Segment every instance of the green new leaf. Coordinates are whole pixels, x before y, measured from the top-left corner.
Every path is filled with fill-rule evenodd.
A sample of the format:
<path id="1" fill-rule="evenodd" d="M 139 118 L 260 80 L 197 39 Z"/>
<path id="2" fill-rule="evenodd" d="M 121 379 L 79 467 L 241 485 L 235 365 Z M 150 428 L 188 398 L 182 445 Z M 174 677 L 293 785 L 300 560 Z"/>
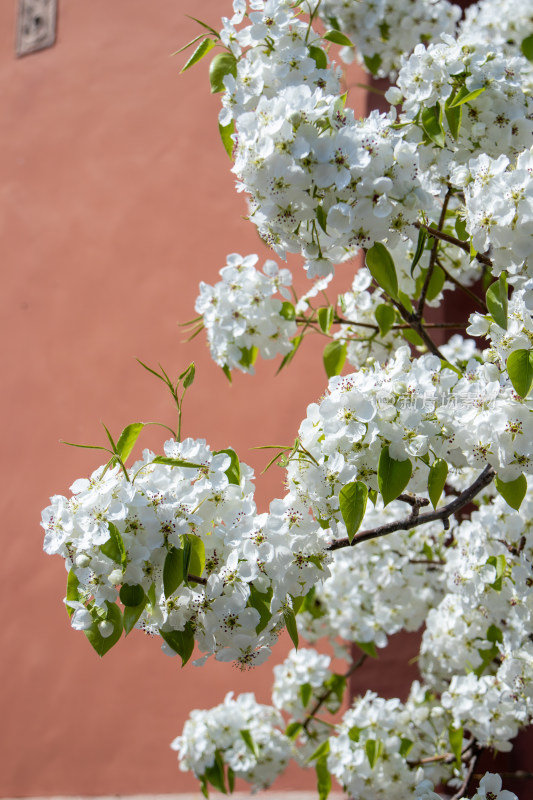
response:
<path id="1" fill-rule="evenodd" d="M 445 280 L 445 273 L 439 266 L 435 266 L 432 273 L 428 286 L 426 298 L 430 302 L 438 296 L 442 290 Z"/>
<path id="2" fill-rule="evenodd" d="M 517 479 L 507 482 L 502 481 L 498 476 L 496 476 L 495 483 L 496 489 L 501 495 L 510 507 L 518 511 L 527 492 L 527 481 L 524 475 L 522 473 Z"/>
<path id="3" fill-rule="evenodd" d="M 443 115 L 441 106 L 437 103 L 436 105 L 430 108 L 424 108 L 421 113 L 421 121 L 422 127 L 428 138 L 439 147 L 444 148 L 446 136 L 442 123 L 442 119 Z"/>
<path id="4" fill-rule="evenodd" d="M 503 272 L 497 281 L 490 285 L 486 293 L 486 302 L 488 310 L 494 320 L 503 330 L 507 330 L 508 304 L 508 289 L 506 276 Z"/>
<path id="5" fill-rule="evenodd" d="M 398 282 L 396 270 L 394 262 L 387 248 L 381 243 L 377 242 L 366 252 L 366 265 L 374 278 L 377 282 L 387 293 L 393 299 L 398 300 Z"/>
<path id="6" fill-rule="evenodd" d="M 503 633 L 501 629 L 497 626 L 492 623 L 487 630 L 486 637 L 489 642 L 494 643 L 503 643 Z"/>
<path id="7" fill-rule="evenodd" d="M 226 76 L 230 74 L 236 77 L 237 71 L 237 63 L 235 57 L 230 53 L 220 53 L 214 57 L 210 64 L 209 75 L 211 89 L 211 93 L 216 93 L 226 90 L 223 81 Z"/>
<path id="8" fill-rule="evenodd" d="M 327 758 L 324 756 L 317 761 L 315 767 L 317 778 L 317 784 L 318 800 L 327 800 L 330 792 L 332 783 L 330 773 L 327 764 Z"/>
<path id="9" fill-rule="evenodd" d="M 108 522 L 110 537 L 107 542 L 100 546 L 100 551 L 109 558 L 119 564 L 125 564 L 126 560 L 126 550 L 120 533 L 117 528 L 112 522 Z"/>
<path id="10" fill-rule="evenodd" d="M 373 769 L 379 758 L 381 754 L 383 747 L 381 740 L 368 739 L 365 743 L 365 750 L 369 763 L 371 769 Z"/>
<path id="11" fill-rule="evenodd" d="M 104 638 L 98 628 L 98 624 L 102 620 L 94 621 L 89 629 L 83 631 L 86 637 L 99 656 L 102 657 L 117 643 L 121 636 L 123 628 L 123 619 L 120 610 L 116 604 L 106 601 L 107 613 L 105 619 L 113 625 L 113 630 L 110 636 Z"/>
<path id="12" fill-rule="evenodd" d="M 395 321 L 395 312 L 393 308 L 387 304 L 379 304 L 375 311 L 375 317 L 379 327 L 380 335 L 385 336 L 391 329 Z"/>
<path id="13" fill-rule="evenodd" d="M 457 767 L 460 767 L 461 763 L 461 758 L 463 739 L 463 727 L 455 728 L 451 724 L 448 729 L 448 733 L 451 751 L 455 757 Z"/>
<path id="14" fill-rule="evenodd" d="M 466 220 L 458 216 L 455 221 L 455 230 L 459 239 L 462 241 L 465 241 L 469 239 L 469 235 L 466 226 Z"/>
<path id="15" fill-rule="evenodd" d="M 334 317 L 334 310 L 333 306 L 319 308 L 317 313 L 319 325 L 322 331 L 327 334 L 332 326 Z"/>
<path id="16" fill-rule="evenodd" d="M 368 495 L 368 488 L 363 482 L 357 481 L 346 485 L 339 491 L 339 506 L 346 528 L 348 538 L 351 543 L 355 534 L 359 528 L 365 515 Z"/>
<path id="17" fill-rule="evenodd" d="M 252 346 L 248 348 L 240 348 L 241 357 L 238 363 L 246 369 L 251 368 L 254 364 L 257 358 L 259 352 L 257 346 Z"/>
<path id="18" fill-rule="evenodd" d="M 330 744 L 329 739 L 327 739 L 319 745 L 312 755 L 308 757 L 306 763 L 309 763 L 314 760 L 319 759 L 323 757 L 328 755 L 330 751 Z"/>
<path id="19" fill-rule="evenodd" d="M 249 584 L 250 594 L 248 601 L 248 606 L 254 608 L 259 612 L 260 620 L 256 628 L 256 633 L 259 634 L 265 628 L 272 617 L 270 606 L 273 592 L 272 587 L 269 587 L 268 592 L 262 594 L 253 584 Z"/>
<path id="20" fill-rule="evenodd" d="M 149 602 L 153 609 L 156 605 L 156 604 L 155 581 L 154 583 L 153 581 L 147 593 L 146 592 L 147 596 Z"/>
<path id="21" fill-rule="evenodd" d="M 365 65 L 370 73 L 375 76 L 378 72 L 382 62 L 382 57 L 376 53 L 373 57 L 364 56 L 364 61 Z"/>
<path id="22" fill-rule="evenodd" d="M 123 430 L 117 442 L 117 452 L 123 463 L 125 463 L 133 448 L 141 432 L 144 427 L 144 423 L 132 423 Z"/>
<path id="23" fill-rule="evenodd" d="M 364 653 L 372 658 L 378 659 L 378 654 L 375 645 L 373 641 L 366 642 L 356 641 L 355 643 Z"/>
<path id="24" fill-rule="evenodd" d="M 203 40 L 199 45 L 181 70 L 180 74 L 184 72 L 198 62 L 215 46 L 216 42 L 208 37 Z"/>
<path id="25" fill-rule="evenodd" d="M 79 601 L 79 581 L 75 573 L 74 569 L 71 569 L 68 574 L 67 578 L 66 601 Z M 66 604 L 67 615 L 71 618 L 75 609 Z"/>
<path id="26" fill-rule="evenodd" d="M 336 30 L 333 30 L 326 32 L 322 38 L 333 43 L 343 46 L 354 47 L 353 43 L 345 34 L 340 31 Z"/>
<path id="27" fill-rule="evenodd" d="M 240 485 L 241 477 L 240 462 L 237 454 L 232 448 L 229 448 L 217 451 L 214 451 L 213 455 L 224 454 L 228 455 L 231 460 L 230 466 L 226 469 L 225 473 L 230 483 L 236 485 Z"/>
<path id="28" fill-rule="evenodd" d="M 296 650 L 298 649 L 299 643 L 299 637 L 297 627 L 296 618 L 294 613 L 292 609 L 285 608 L 284 613 L 284 619 L 287 630 Z"/>
<path id="29" fill-rule="evenodd" d="M 319 47 L 313 45 L 308 47 L 310 57 L 314 60 L 316 65 L 318 69 L 327 69 L 328 63 L 327 55 L 323 49 Z"/>
<path id="30" fill-rule="evenodd" d="M 285 731 L 285 734 L 289 739 L 294 740 L 303 728 L 303 726 L 301 722 L 294 721 L 288 725 Z"/>
<path id="31" fill-rule="evenodd" d="M 449 103 L 448 108 L 452 109 L 472 101 L 482 94 L 487 89 L 487 85 L 472 91 L 469 91 L 467 87 L 463 85 L 459 90 L 451 102 Z"/>
<path id="32" fill-rule="evenodd" d="M 213 765 L 205 769 L 204 777 L 208 781 L 219 791 L 224 794 L 228 794 L 225 783 L 224 766 L 224 762 L 221 754 L 217 749 L 215 756 L 215 761 Z"/>
<path id="33" fill-rule="evenodd" d="M 495 581 L 490 585 L 495 591 L 500 592 L 502 588 L 503 580 L 507 567 L 507 563 L 505 555 L 501 554 L 497 556 L 490 556 L 487 560 L 487 564 L 494 566 L 496 573 Z"/>
<path id="34" fill-rule="evenodd" d="M 434 460 L 434 461 L 430 469 L 428 477 L 428 491 L 430 500 L 435 510 L 445 485 L 448 474 L 448 464 L 444 459 L 438 458 Z"/>
<path id="35" fill-rule="evenodd" d="M 459 134 L 462 123 L 463 111 L 463 106 L 459 105 L 454 107 L 450 107 L 446 104 L 445 109 L 445 115 L 451 133 L 454 139 L 457 141 Z"/>
<path id="36" fill-rule="evenodd" d="M 195 376 L 195 365 L 193 361 L 179 377 L 179 381 L 183 380 L 183 386 L 185 389 L 189 388 L 192 384 L 194 380 Z"/>
<path id="37" fill-rule="evenodd" d="M 299 692 L 303 707 L 307 707 L 312 697 L 313 693 L 313 686 L 309 683 L 305 683 L 300 686 Z"/>
<path id="38" fill-rule="evenodd" d="M 349 738 L 351 741 L 358 742 L 360 738 L 360 735 L 363 729 L 357 726 L 353 726 L 349 729 L 348 734 Z"/>
<path id="39" fill-rule="evenodd" d="M 528 61 L 533 62 L 533 34 L 523 39 L 521 43 L 521 51 Z"/>
<path id="40" fill-rule="evenodd" d="M 222 370 L 224 374 L 228 380 L 230 384 L 232 383 L 232 379 L 231 372 L 230 368 L 226 365 L 222 366 Z"/>
<path id="41" fill-rule="evenodd" d="M 202 539 L 194 534 L 185 534 L 182 538 L 184 541 L 184 569 L 186 560 L 188 564 L 187 572 L 184 571 L 184 580 L 187 580 L 187 576 L 189 572 L 197 577 L 201 577 L 205 567 L 205 545 Z M 187 552 L 187 543 L 190 548 L 190 556 Z"/>
<path id="42" fill-rule="evenodd" d="M 340 705 L 342 703 L 347 684 L 347 680 L 345 676 L 335 673 L 325 682 L 325 688 L 331 691 L 332 694 L 335 695 Z"/>
<path id="43" fill-rule="evenodd" d="M 133 607 L 127 606 L 124 610 L 123 622 L 125 635 L 127 636 L 135 626 L 141 615 L 147 603 L 147 598 L 145 594 L 143 601 L 138 605 Z"/>
<path id="44" fill-rule="evenodd" d="M 164 631 L 160 629 L 160 633 L 165 642 L 182 658 L 182 668 L 190 658 L 194 649 L 194 631 L 190 622 L 187 622 L 183 631 Z"/>
<path id="45" fill-rule="evenodd" d="M 512 352 L 507 359 L 507 370 L 512 384 L 517 394 L 523 398 L 527 397 L 533 383 L 533 350 L 518 349 Z"/>
<path id="46" fill-rule="evenodd" d="M 165 457 L 161 456 L 156 456 L 151 463 L 156 464 L 160 464 L 169 466 L 173 467 L 190 468 L 198 469 L 203 467 L 204 465 L 197 463 L 189 462 L 182 459 Z"/>
<path id="47" fill-rule="evenodd" d="M 409 458 L 402 461 L 397 460 L 391 457 L 388 446 L 382 449 L 378 466 L 378 486 L 385 505 L 387 505 L 394 500 L 401 494 L 408 484 L 412 474 L 412 464 Z"/>
<path id="48" fill-rule="evenodd" d="M 401 741 L 399 753 L 402 758 L 406 758 L 409 754 L 414 745 L 413 741 L 407 738 L 402 738 Z"/>
<path id="49" fill-rule="evenodd" d="M 424 250 L 427 238 L 427 233 L 425 229 L 421 228 L 419 231 L 415 253 L 411 264 L 410 271 L 411 277 L 413 277 L 413 273 L 415 268 L 419 262 Z"/>
<path id="50" fill-rule="evenodd" d="M 296 316 L 296 311 L 294 305 L 289 301 L 284 301 L 279 312 L 280 316 L 287 320 L 294 320 Z"/>
<path id="51" fill-rule="evenodd" d="M 146 599 L 144 590 L 142 586 L 138 584 L 123 584 L 120 590 L 119 597 L 122 604 L 127 607 L 136 607 L 143 603 Z"/>
<path id="52" fill-rule="evenodd" d="M 232 120 L 228 125 L 224 126 L 219 123 L 219 131 L 220 135 L 224 148 L 230 159 L 233 159 L 233 155 L 234 141 L 232 136 L 235 132 L 234 120 Z"/>
<path id="53" fill-rule="evenodd" d="M 258 759 L 259 756 L 256 745 L 250 732 L 248 729 L 241 729 L 240 732 L 241 737 L 244 741 L 246 745 L 253 755 Z"/>
<path id="54" fill-rule="evenodd" d="M 326 373 L 329 378 L 340 374 L 345 363 L 347 351 L 346 344 L 336 340 L 335 340 L 327 344 L 323 353 L 323 361 Z"/>
<path id="55" fill-rule="evenodd" d="M 180 548 L 172 547 L 168 552 L 164 562 L 163 573 L 163 583 L 165 598 L 170 597 L 184 580 L 183 559 L 183 550 Z"/>
<path id="56" fill-rule="evenodd" d="M 299 348 L 303 340 L 303 334 L 301 334 L 294 338 L 291 343 L 292 345 L 292 349 L 289 353 L 284 356 L 278 369 L 276 373 L 277 374 L 288 364 L 291 362 Z"/>

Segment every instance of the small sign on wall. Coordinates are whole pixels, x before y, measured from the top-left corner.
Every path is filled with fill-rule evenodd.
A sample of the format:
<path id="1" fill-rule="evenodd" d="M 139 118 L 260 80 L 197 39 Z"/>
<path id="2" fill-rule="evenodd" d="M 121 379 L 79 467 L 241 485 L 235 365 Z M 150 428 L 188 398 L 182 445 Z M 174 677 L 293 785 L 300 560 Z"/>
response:
<path id="1" fill-rule="evenodd" d="M 20 57 L 49 47 L 55 43 L 56 34 L 57 0 L 18 0 L 16 55 Z"/>

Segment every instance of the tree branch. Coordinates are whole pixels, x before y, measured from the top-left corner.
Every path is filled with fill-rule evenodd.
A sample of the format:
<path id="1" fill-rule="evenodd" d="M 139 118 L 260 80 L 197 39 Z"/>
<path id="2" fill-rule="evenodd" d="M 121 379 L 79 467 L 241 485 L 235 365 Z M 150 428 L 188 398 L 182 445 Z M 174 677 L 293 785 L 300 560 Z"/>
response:
<path id="1" fill-rule="evenodd" d="M 416 319 L 421 321 L 425 305 L 427 294 L 437 259 L 438 247 L 438 240 L 435 236 L 430 256 L 428 268 L 417 306 L 417 310 L 415 314 Z M 444 226 L 449 201 L 452 193 L 449 186 L 443 202 L 437 231 L 441 232 Z"/>
<path id="2" fill-rule="evenodd" d="M 305 721 L 302 725 L 303 729 L 307 731 L 309 725 L 322 706 L 334 691 L 330 688 L 318 697 L 314 705 L 307 716 Z M 365 661 L 368 655 L 364 654 L 356 661 L 352 664 L 343 677 L 347 680 Z"/>
<path id="3" fill-rule="evenodd" d="M 454 245 L 460 248 L 465 252 L 470 253 L 470 245 L 453 236 L 452 236 L 429 226 L 423 223 L 415 222 L 413 227 L 422 228 L 428 232 L 433 237 Z M 475 259 L 486 266 L 492 266 L 492 260 L 483 254 L 477 253 L 476 252 Z"/>
<path id="4" fill-rule="evenodd" d="M 351 544 L 348 538 L 337 540 L 330 543 L 326 550 L 333 551 L 346 547 L 355 546 L 361 542 L 374 539 L 401 530 L 409 530 L 425 523 L 439 520 L 443 522 L 446 531 L 449 527 L 449 519 L 452 515 L 472 501 L 481 490 L 491 483 L 496 474 L 493 467 L 488 464 L 472 485 L 452 501 L 438 510 L 419 514 L 417 509 L 413 508 L 411 515 L 407 518 L 354 534 Z"/>

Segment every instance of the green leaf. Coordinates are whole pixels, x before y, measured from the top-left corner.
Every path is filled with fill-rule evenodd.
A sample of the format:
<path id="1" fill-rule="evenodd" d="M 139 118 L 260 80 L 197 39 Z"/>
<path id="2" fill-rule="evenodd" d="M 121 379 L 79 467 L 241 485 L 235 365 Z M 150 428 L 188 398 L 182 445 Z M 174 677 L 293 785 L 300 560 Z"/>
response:
<path id="1" fill-rule="evenodd" d="M 521 51 L 528 61 L 533 62 L 533 34 L 523 39 L 520 46 Z"/>
<path id="2" fill-rule="evenodd" d="M 422 127 L 428 138 L 439 147 L 444 148 L 446 136 L 442 123 L 442 109 L 439 103 L 430 108 L 423 108 L 421 115 L 421 121 Z"/>
<path id="3" fill-rule="evenodd" d="M 123 622 L 125 634 L 127 636 L 135 626 L 141 615 L 147 603 L 147 598 L 145 594 L 143 601 L 139 605 L 132 607 L 125 607 L 124 611 Z"/>
<path id="4" fill-rule="evenodd" d="M 232 383 L 232 379 L 231 372 L 230 368 L 226 365 L 222 366 L 222 370 L 224 374 L 228 380 L 230 384 Z"/>
<path id="5" fill-rule="evenodd" d="M 391 329 L 395 321 L 395 312 L 393 308 L 387 304 L 379 304 L 375 311 L 375 317 L 379 327 L 380 335 L 385 336 Z"/>
<path id="6" fill-rule="evenodd" d="M 212 455 L 224 454 L 228 455 L 231 460 L 230 466 L 226 469 L 225 473 L 230 483 L 236 485 L 240 485 L 241 477 L 240 462 L 237 453 L 231 448 L 216 451 L 214 451 Z"/>
<path id="7" fill-rule="evenodd" d="M 227 774 L 229 792 L 231 795 L 234 791 L 235 783 L 235 775 L 234 770 L 230 767 L 228 765 Z"/>
<path id="8" fill-rule="evenodd" d="M 119 564 L 125 564 L 126 560 L 126 550 L 120 533 L 117 528 L 112 522 L 108 522 L 110 536 L 109 540 L 102 545 L 100 545 L 100 551 L 109 558 Z"/>
<path id="9" fill-rule="evenodd" d="M 378 654 L 375 645 L 373 641 L 366 642 L 356 641 L 355 644 L 366 654 L 372 658 L 378 659 Z"/>
<path id="10" fill-rule="evenodd" d="M 150 587 L 147 593 L 147 597 L 149 602 L 152 607 L 156 606 L 155 582 L 153 582 Z"/>
<path id="11" fill-rule="evenodd" d="M 407 738 L 401 738 L 400 748 L 399 753 L 402 758 L 406 758 L 409 754 L 414 745 L 413 741 Z"/>
<path id="12" fill-rule="evenodd" d="M 317 784 L 318 800 L 327 800 L 330 792 L 332 783 L 330 773 L 327 764 L 327 758 L 323 757 L 318 760 L 315 767 L 317 778 Z"/>
<path id="13" fill-rule="evenodd" d="M 104 638 L 98 628 L 98 624 L 102 620 L 94 621 L 89 629 L 83 631 L 86 637 L 99 656 L 102 657 L 117 643 L 121 636 L 123 628 L 123 619 L 120 610 L 116 604 L 106 601 L 107 611 L 106 620 L 113 625 L 113 631 L 110 636 Z"/>
<path id="14" fill-rule="evenodd" d="M 250 594 L 248 601 L 248 606 L 256 609 L 260 616 L 260 620 L 256 628 L 256 633 L 258 634 L 265 628 L 272 617 L 272 614 L 270 610 L 270 604 L 273 592 L 272 587 L 265 593 L 261 593 L 253 584 L 249 584 Z"/>
<path id="15" fill-rule="evenodd" d="M 331 30 L 326 32 L 322 38 L 333 43 L 343 46 L 354 47 L 353 43 L 345 34 L 340 31 L 336 30 Z"/>
<path id="16" fill-rule="evenodd" d="M 350 740 L 355 742 L 359 742 L 361 732 L 364 729 L 357 726 L 353 726 L 348 730 L 348 735 Z"/>
<path id="17" fill-rule="evenodd" d="M 237 64 L 235 56 L 227 52 L 216 54 L 211 62 L 209 72 L 209 76 L 211 89 L 211 93 L 217 93 L 225 90 L 223 79 L 230 74 L 236 77 L 237 71 Z"/>
<path id="18" fill-rule="evenodd" d="M 451 724 L 448 729 L 448 734 L 451 752 L 452 752 L 456 759 L 456 766 L 460 768 L 461 762 L 461 758 L 463 739 L 463 728 L 454 728 L 453 724 Z"/>
<path id="19" fill-rule="evenodd" d="M 219 123 L 219 131 L 221 140 L 223 144 L 224 148 L 230 159 L 233 159 L 233 155 L 234 141 L 232 136 L 235 132 L 235 127 L 234 120 L 232 120 L 228 125 L 224 126 Z"/>
<path id="20" fill-rule="evenodd" d="M 286 608 L 283 613 L 285 623 L 287 630 L 296 650 L 298 649 L 299 643 L 299 637 L 297 627 L 296 618 L 294 613 L 292 609 Z"/>
<path id="21" fill-rule="evenodd" d="M 258 352 L 259 352 L 257 346 L 252 346 L 248 348 L 240 348 L 241 357 L 238 363 L 246 369 L 251 368 L 254 364 L 257 358 Z"/>
<path id="22" fill-rule="evenodd" d="M 482 94 L 489 86 L 484 86 L 475 90 L 471 91 L 465 86 L 462 86 L 459 90 L 451 102 L 449 103 L 448 108 L 452 109 L 472 101 Z"/>
<path id="23" fill-rule="evenodd" d="M 497 556 L 490 556 L 487 560 L 487 564 L 495 567 L 496 573 L 496 580 L 489 586 L 499 593 L 501 591 L 507 565 L 505 555 L 502 554 Z"/>
<path id="24" fill-rule="evenodd" d="M 376 53 L 375 55 L 371 57 L 366 55 L 363 57 L 365 65 L 370 73 L 375 76 L 378 72 L 382 62 L 382 58 L 380 54 Z"/>
<path id="25" fill-rule="evenodd" d="M 527 480 L 522 473 L 517 479 L 507 482 L 502 481 L 497 475 L 495 479 L 495 485 L 497 490 L 501 495 L 510 507 L 518 511 L 527 492 Z"/>
<path id="26" fill-rule="evenodd" d="M 327 344 L 323 353 L 323 361 L 326 373 L 328 378 L 340 374 L 345 363 L 347 351 L 346 344 L 336 340 L 335 340 Z"/>
<path id="27" fill-rule="evenodd" d="M 184 580 L 183 561 L 183 550 L 180 548 L 172 547 L 166 555 L 163 570 L 163 583 L 165 598 L 170 597 Z"/>
<path id="28" fill-rule="evenodd" d="M 228 794 L 225 783 L 224 768 L 224 762 L 222 756 L 217 749 L 215 756 L 215 761 L 213 765 L 205 769 L 204 775 L 207 781 L 208 781 L 219 791 L 224 794 Z"/>
<path id="29" fill-rule="evenodd" d="M 325 51 L 321 48 L 313 45 L 308 47 L 309 52 L 309 56 L 314 60 L 316 65 L 318 69 L 327 69 L 328 63 L 328 59 Z"/>
<path id="30" fill-rule="evenodd" d="M 205 568 L 205 546 L 203 540 L 198 536 L 194 534 L 186 534 L 182 537 L 190 543 L 190 554 L 188 572 L 184 576 L 184 580 L 187 580 L 187 574 L 190 573 L 200 578 Z M 184 554 L 184 566 L 185 564 L 185 552 Z"/>
<path id="31" fill-rule="evenodd" d="M 305 596 L 303 604 L 300 611 L 309 613 L 314 620 L 326 616 L 326 611 L 323 609 L 322 604 L 316 596 L 316 588 L 314 585 Z"/>
<path id="32" fill-rule="evenodd" d="M 413 313 L 414 309 L 411 301 L 408 295 L 404 292 L 400 290 L 398 293 L 398 298 L 404 307 L 409 313 Z"/>
<path id="33" fill-rule="evenodd" d="M 256 745 L 250 732 L 248 729 L 241 729 L 240 734 L 245 743 L 248 748 L 257 759 L 259 756 Z"/>
<path id="34" fill-rule="evenodd" d="M 203 21 L 193 16 L 186 14 L 185 16 L 198 24 L 207 30 L 211 33 L 218 39 L 220 38 L 219 33 L 213 28 L 209 25 Z"/>
<path id="35" fill-rule="evenodd" d="M 444 459 L 438 458 L 434 460 L 434 461 L 430 469 L 428 477 L 428 491 L 430 500 L 435 510 L 445 485 L 448 474 L 448 464 Z"/>
<path id="36" fill-rule="evenodd" d="M 494 643 L 503 643 L 503 633 L 501 629 L 492 623 L 487 630 L 486 637 L 489 642 Z"/>
<path id="37" fill-rule="evenodd" d="M 280 316 L 287 320 L 294 320 L 296 316 L 296 311 L 294 305 L 289 301 L 284 301 L 280 310 Z"/>
<path id="38" fill-rule="evenodd" d="M 469 235 L 466 228 L 466 220 L 458 216 L 455 221 L 455 230 L 459 239 L 462 241 L 465 241 L 469 239 Z"/>
<path id="39" fill-rule="evenodd" d="M 156 464 L 160 464 L 169 466 L 173 467 L 190 468 L 198 469 L 203 467 L 204 465 L 187 461 L 182 459 L 176 458 L 172 458 L 161 456 L 156 456 L 151 463 Z"/>
<path id="40" fill-rule="evenodd" d="M 75 573 L 74 569 L 71 569 L 68 574 L 67 578 L 66 601 L 79 601 L 79 581 Z M 68 616 L 72 617 L 75 609 L 67 605 L 66 608 Z"/>
<path id="41" fill-rule="evenodd" d="M 276 373 L 277 374 L 288 364 L 292 361 L 303 340 L 303 334 L 301 334 L 294 338 L 291 343 L 292 345 L 292 349 L 289 353 L 285 355 Z"/>
<path id="42" fill-rule="evenodd" d="M 394 500 L 401 494 L 408 484 L 412 474 L 412 464 L 409 458 L 402 461 L 397 460 L 391 457 L 388 446 L 382 449 L 378 466 L 378 484 L 385 506 Z"/>
<path id="43" fill-rule="evenodd" d="M 339 491 L 339 506 L 346 528 L 348 538 L 351 543 L 355 534 L 359 528 L 365 515 L 368 495 L 368 488 L 363 482 L 357 481 L 346 485 Z"/>
<path id="44" fill-rule="evenodd" d="M 192 384 L 194 380 L 195 376 L 195 365 L 193 361 L 187 368 L 179 377 L 180 382 L 183 378 L 183 385 L 184 389 L 189 388 Z"/>
<path id="45" fill-rule="evenodd" d="M 517 394 L 523 398 L 527 397 L 533 383 L 533 350 L 518 349 L 512 352 L 507 359 L 507 370 L 512 384 Z"/>
<path id="46" fill-rule="evenodd" d="M 145 593 L 143 587 L 138 584 L 123 584 L 119 594 L 120 600 L 124 606 L 131 607 L 139 606 L 145 599 Z"/>
<path id="47" fill-rule="evenodd" d="M 376 505 L 378 494 L 377 490 L 371 489 L 369 489 L 368 495 L 374 506 Z"/>
<path id="48" fill-rule="evenodd" d="M 430 279 L 426 296 L 428 301 L 432 301 L 439 295 L 443 288 L 445 280 L 445 273 L 439 266 L 435 266 Z"/>
<path id="49" fill-rule="evenodd" d="M 314 760 L 328 755 L 330 751 L 330 744 L 329 739 L 327 739 L 319 745 L 312 755 L 308 757 L 306 763 L 309 763 Z"/>
<path id="50" fill-rule="evenodd" d="M 369 739 L 365 743 L 365 750 L 369 763 L 371 769 L 373 769 L 379 758 L 381 754 L 383 746 L 381 740 Z"/>
<path id="51" fill-rule="evenodd" d="M 411 277 L 413 277 L 413 273 L 415 268 L 419 262 L 422 255 L 424 251 L 425 245 L 427 238 L 427 233 L 425 229 L 421 228 L 419 231 L 415 253 L 413 259 L 411 263 L 410 272 Z"/>
<path id="52" fill-rule="evenodd" d="M 498 280 L 490 285 L 486 293 L 486 302 L 488 310 L 494 320 L 503 330 L 507 330 L 508 302 L 508 289 L 506 275 L 503 271 Z"/>
<path id="53" fill-rule="evenodd" d="M 297 596 L 290 595 L 291 597 L 293 610 L 296 616 L 300 611 L 304 603 L 305 597 L 301 595 Z"/>
<path id="54" fill-rule="evenodd" d="M 461 105 L 451 108 L 446 105 L 445 108 L 445 115 L 449 128 L 454 140 L 458 139 L 459 134 L 462 123 L 463 111 L 463 106 Z"/>
<path id="55" fill-rule="evenodd" d="M 289 739 L 294 740 L 303 728 L 303 724 L 301 722 L 293 721 L 286 727 L 285 734 Z"/>
<path id="56" fill-rule="evenodd" d="M 190 658 L 194 649 L 194 631 L 190 621 L 187 622 L 183 631 L 164 631 L 160 629 L 160 633 L 165 642 L 182 658 L 182 668 Z"/>
<path id="57" fill-rule="evenodd" d="M 181 70 L 180 74 L 184 72 L 198 62 L 215 46 L 216 42 L 208 37 L 203 40 L 199 45 Z"/>
<path id="58" fill-rule="evenodd" d="M 331 306 L 319 308 L 317 313 L 319 325 L 322 331 L 327 334 L 332 326 L 334 317 L 334 308 L 330 305 Z"/>
<path id="59" fill-rule="evenodd" d="M 313 693 L 313 686 L 309 683 L 305 683 L 300 686 L 299 691 L 300 696 L 304 709 L 308 705 L 312 697 Z"/>
<path id="60" fill-rule="evenodd" d="M 123 430 L 117 442 L 117 452 L 123 463 L 125 463 L 133 448 L 141 432 L 144 427 L 144 423 L 132 423 Z"/>
<path id="61" fill-rule="evenodd" d="M 325 682 L 325 687 L 332 692 L 332 694 L 336 696 L 339 703 L 342 703 L 347 684 L 347 680 L 345 676 L 335 673 Z"/>
<path id="62" fill-rule="evenodd" d="M 374 278 L 377 282 L 387 293 L 393 299 L 398 300 L 398 283 L 395 265 L 393 260 L 387 248 L 381 243 L 377 242 L 366 252 L 366 265 Z"/>
<path id="63" fill-rule="evenodd" d="M 424 343 L 420 336 L 412 329 L 403 329 L 402 334 L 403 338 L 410 343 L 418 347 L 422 346 Z"/>

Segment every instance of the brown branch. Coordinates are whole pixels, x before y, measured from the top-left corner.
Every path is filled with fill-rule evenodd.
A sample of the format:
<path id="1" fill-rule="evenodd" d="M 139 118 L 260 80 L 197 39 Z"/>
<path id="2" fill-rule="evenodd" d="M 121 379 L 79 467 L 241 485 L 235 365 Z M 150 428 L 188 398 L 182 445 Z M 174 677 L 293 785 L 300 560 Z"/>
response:
<path id="1" fill-rule="evenodd" d="M 493 467 L 487 465 L 483 471 L 473 483 L 451 502 L 439 509 L 421 514 L 413 513 L 407 518 L 393 522 L 355 534 L 351 542 L 348 538 L 337 540 L 330 543 L 326 550 L 333 551 L 346 547 L 355 546 L 361 542 L 374 539 L 401 530 L 408 530 L 426 523 L 441 520 L 445 530 L 449 529 L 449 518 L 455 513 L 472 501 L 481 490 L 491 483 L 496 474 Z"/>
<path id="2" fill-rule="evenodd" d="M 187 576 L 187 581 L 192 582 L 205 586 L 207 585 L 207 581 L 206 579 L 189 573 Z"/>
<path id="3" fill-rule="evenodd" d="M 317 699 L 315 703 L 302 726 L 303 729 L 307 731 L 309 725 L 322 706 L 333 692 L 332 687 L 320 695 Z M 356 670 L 362 666 L 368 655 L 364 654 L 355 662 L 354 662 L 343 676 L 347 680 Z"/>
<path id="4" fill-rule="evenodd" d="M 429 263 L 426 275 L 417 306 L 417 310 L 415 316 L 419 321 L 422 319 L 426 298 L 430 283 L 436 263 L 438 250 L 438 240 L 435 236 L 430 256 Z M 448 206 L 452 193 L 451 189 L 449 186 L 443 203 L 437 229 L 440 233 L 444 226 Z"/>
<path id="5" fill-rule="evenodd" d="M 476 747 L 473 751 L 467 771 L 463 782 L 458 790 L 449 800 L 461 800 L 464 796 L 468 788 L 468 786 L 473 776 L 474 770 L 480 755 L 480 752 Z"/>
<path id="6" fill-rule="evenodd" d="M 445 277 L 468 296 L 481 307 L 484 313 L 487 314 L 488 310 L 486 304 L 482 298 L 481 298 L 466 286 L 456 279 L 442 263 L 438 258 L 437 260 L 437 265 L 443 270 Z"/>
<path id="7" fill-rule="evenodd" d="M 455 245 L 464 251 L 470 254 L 470 245 L 453 236 L 450 235 L 429 226 L 423 223 L 415 222 L 413 227 L 422 228 L 428 232 L 433 237 L 454 245 Z M 492 260 L 483 254 L 477 253 L 476 252 L 475 259 L 487 266 L 492 266 Z"/>
<path id="8" fill-rule="evenodd" d="M 465 328 L 465 322 L 460 322 L 456 323 L 452 322 L 438 322 L 434 323 L 424 323 L 424 327 L 428 329 L 445 329 L 447 328 L 459 330 Z M 380 326 L 370 323 L 366 323 L 353 320 L 349 320 L 338 317 L 336 317 L 333 322 L 340 325 L 351 325 L 355 327 L 362 327 L 378 331 Z M 395 324 L 391 326 L 390 330 L 403 330 L 412 328 L 412 325 L 406 323 L 404 324 Z M 296 318 L 296 323 L 303 320 Z"/>

